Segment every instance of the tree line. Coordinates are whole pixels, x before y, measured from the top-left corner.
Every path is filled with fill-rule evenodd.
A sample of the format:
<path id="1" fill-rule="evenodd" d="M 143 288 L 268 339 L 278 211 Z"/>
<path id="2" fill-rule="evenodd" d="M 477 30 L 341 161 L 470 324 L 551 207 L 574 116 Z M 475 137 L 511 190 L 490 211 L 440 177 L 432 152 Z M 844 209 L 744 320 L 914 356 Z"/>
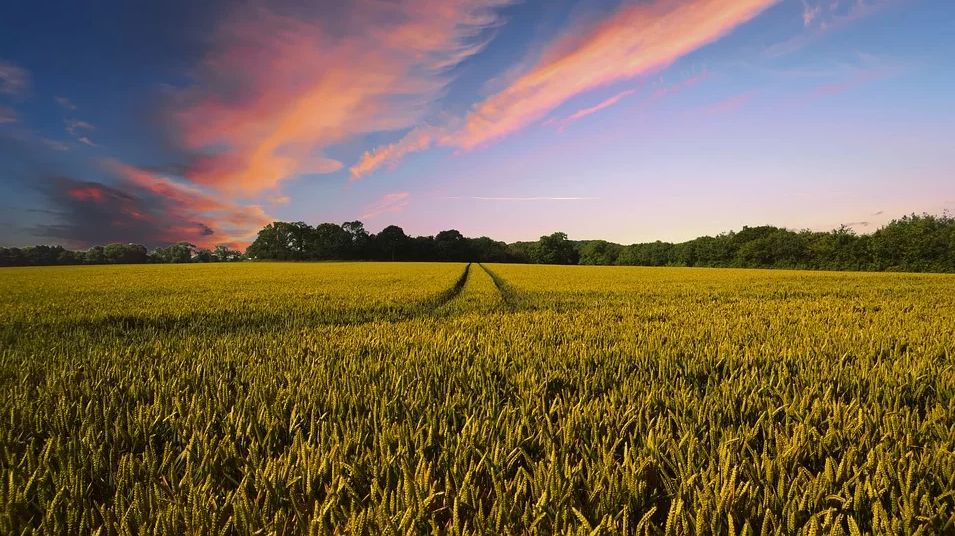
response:
<path id="1" fill-rule="evenodd" d="M 163 247 L 149 251 L 144 245 L 115 243 L 103 246 L 98 245 L 82 251 L 69 250 L 59 245 L 40 245 L 22 248 L 8 248 L 0 247 L 0 266 L 37 266 L 60 265 L 106 264 L 182 263 L 193 262 L 230 262 L 246 260 L 244 253 L 224 245 L 219 245 L 212 249 L 200 248 L 188 242 L 180 242 Z"/>
<path id="2" fill-rule="evenodd" d="M 264 227 L 244 253 L 221 245 L 209 250 L 183 242 L 149 251 L 139 244 L 111 244 L 73 252 L 58 246 L 38 246 L 23 248 L 0 248 L 0 266 L 75 264 L 114 264 L 160 262 L 222 262 L 248 260 L 312 261 L 331 260 L 413 261 L 437 261 L 607 265 L 732 267 L 884 271 L 955 272 L 955 219 L 949 215 L 912 214 L 895 220 L 870 234 L 862 235 L 845 226 L 828 232 L 790 230 L 773 226 L 748 227 L 714 236 L 704 236 L 683 243 L 658 242 L 623 245 L 601 240 L 571 241 L 564 233 L 556 232 L 532 242 L 505 243 L 487 237 L 469 238 L 452 229 L 429 236 L 408 236 L 400 227 L 391 225 L 376 234 L 368 232 L 360 221 L 312 226 L 302 222 L 274 222 Z"/>
<path id="3" fill-rule="evenodd" d="M 846 226 L 826 232 L 794 231 L 772 226 L 745 227 L 739 231 L 701 237 L 682 243 L 654 242 L 626 246 L 598 240 L 579 243 L 579 264 L 608 265 L 735 267 L 875 271 L 955 272 L 955 218 L 948 215 L 912 214 L 893 221 L 870 234 L 857 234 Z"/>

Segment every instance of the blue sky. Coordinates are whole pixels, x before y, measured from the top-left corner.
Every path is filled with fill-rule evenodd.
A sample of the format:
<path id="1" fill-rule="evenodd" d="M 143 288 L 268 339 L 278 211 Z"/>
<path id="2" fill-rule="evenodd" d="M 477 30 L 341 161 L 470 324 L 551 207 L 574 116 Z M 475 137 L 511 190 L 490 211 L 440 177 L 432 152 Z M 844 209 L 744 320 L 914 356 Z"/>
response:
<path id="1" fill-rule="evenodd" d="M 0 245 L 58 243 L 75 248 L 106 242 L 245 244 L 268 221 L 341 222 L 360 218 L 373 231 L 395 223 L 411 234 L 433 234 L 448 228 L 513 242 L 561 229 L 576 239 L 603 238 L 625 243 L 653 240 L 682 240 L 764 222 L 794 228 L 827 229 L 846 224 L 863 233 L 910 212 L 955 210 L 955 3 L 939 0 L 649 0 L 645 1 L 359 0 L 349 3 L 163 2 L 8 2 L 0 6 L 0 230 Z"/>

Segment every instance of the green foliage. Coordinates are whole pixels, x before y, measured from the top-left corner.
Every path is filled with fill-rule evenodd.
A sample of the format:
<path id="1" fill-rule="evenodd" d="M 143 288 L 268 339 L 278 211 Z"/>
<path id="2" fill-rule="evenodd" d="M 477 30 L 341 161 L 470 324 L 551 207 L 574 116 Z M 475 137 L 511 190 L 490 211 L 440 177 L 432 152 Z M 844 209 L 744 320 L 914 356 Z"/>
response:
<path id="1" fill-rule="evenodd" d="M 583 262 L 591 243 L 581 244 L 582 264 L 610 264 L 652 266 L 689 266 L 893 271 L 928 272 L 955 272 L 955 219 L 947 215 L 937 216 L 924 214 L 907 216 L 893 221 L 870 235 L 857 235 L 845 226 L 829 232 L 793 231 L 771 226 L 745 227 L 741 230 L 712 237 L 703 237 L 678 244 L 659 242 L 623 246 L 615 262 Z"/>
<path id="2" fill-rule="evenodd" d="M 952 369 L 955 278 L 939 275 L 494 265 L 338 263 L 249 263 L 225 265 L 113 266 L 4 270 L 0 292 L 0 534 L 818 534 L 943 534 L 955 531 L 955 373 Z"/>
<path id="3" fill-rule="evenodd" d="M 436 236 L 409 237 L 399 226 L 388 226 L 376 235 L 368 233 L 360 221 L 347 222 L 341 225 L 326 223 L 313 227 L 303 222 L 274 222 L 263 228 L 246 252 L 249 258 L 267 260 L 351 260 L 505 262 L 551 264 L 731 267 L 930 272 L 955 272 L 955 219 L 945 214 L 938 216 L 913 214 L 892 222 L 870 235 L 857 235 L 845 225 L 830 232 L 794 231 L 771 226 L 743 227 L 740 231 L 702 237 L 683 243 L 654 242 L 624 246 L 601 240 L 574 242 L 561 232 L 541 237 L 538 241 L 507 244 L 486 237 L 466 238 L 457 230 L 440 231 Z M 0 248 L 0 266 L 161 262 L 202 262 L 244 259 L 241 253 L 219 245 L 214 252 L 198 249 L 187 242 L 156 249 L 150 257 L 144 257 L 144 246 L 115 244 L 94 247 L 85 252 L 68 251 L 60 246 L 37 246 L 29 248 Z"/>
<path id="4" fill-rule="evenodd" d="M 532 251 L 532 258 L 535 262 L 543 264 L 577 264 L 579 259 L 579 255 L 573 243 L 569 241 L 567 235 L 562 232 L 555 232 L 550 235 L 542 236 Z"/>
<path id="5" fill-rule="evenodd" d="M 580 254 L 579 263 L 587 265 L 612 265 L 616 264 L 621 253 L 622 246 L 601 240 L 596 240 L 583 243 L 580 246 Z"/>

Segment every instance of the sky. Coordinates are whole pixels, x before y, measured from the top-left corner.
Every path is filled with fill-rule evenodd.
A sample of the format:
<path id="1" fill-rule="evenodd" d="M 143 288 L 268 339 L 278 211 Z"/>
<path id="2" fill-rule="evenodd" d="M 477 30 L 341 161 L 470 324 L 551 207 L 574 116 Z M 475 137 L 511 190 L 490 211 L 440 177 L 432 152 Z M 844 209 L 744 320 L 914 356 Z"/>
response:
<path id="1" fill-rule="evenodd" d="M 433 235 L 446 228 L 507 241 L 529 240 L 560 230 L 574 239 L 605 239 L 627 244 L 656 240 L 681 241 L 752 225 L 771 224 L 794 229 L 828 230 L 844 224 L 863 234 L 908 213 L 955 211 L 955 2 L 948 0 L 500 0 L 132 1 L 74 1 L 0 2 L 0 245 L 60 244 L 73 249 L 114 242 L 245 246 L 270 221 L 336 222 L 361 220 L 372 233 L 394 223 L 413 235 Z"/>

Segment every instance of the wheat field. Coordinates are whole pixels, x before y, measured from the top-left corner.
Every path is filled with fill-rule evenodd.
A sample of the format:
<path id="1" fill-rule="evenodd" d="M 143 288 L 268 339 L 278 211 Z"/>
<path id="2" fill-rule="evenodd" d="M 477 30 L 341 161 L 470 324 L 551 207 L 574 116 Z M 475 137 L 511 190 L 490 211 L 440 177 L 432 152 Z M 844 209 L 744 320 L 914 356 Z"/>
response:
<path id="1" fill-rule="evenodd" d="M 10 268 L 0 274 L 0 534 L 942 534 L 955 530 L 955 276 L 715 269 L 494 265 L 442 263 L 244 263 L 203 265 Z"/>

